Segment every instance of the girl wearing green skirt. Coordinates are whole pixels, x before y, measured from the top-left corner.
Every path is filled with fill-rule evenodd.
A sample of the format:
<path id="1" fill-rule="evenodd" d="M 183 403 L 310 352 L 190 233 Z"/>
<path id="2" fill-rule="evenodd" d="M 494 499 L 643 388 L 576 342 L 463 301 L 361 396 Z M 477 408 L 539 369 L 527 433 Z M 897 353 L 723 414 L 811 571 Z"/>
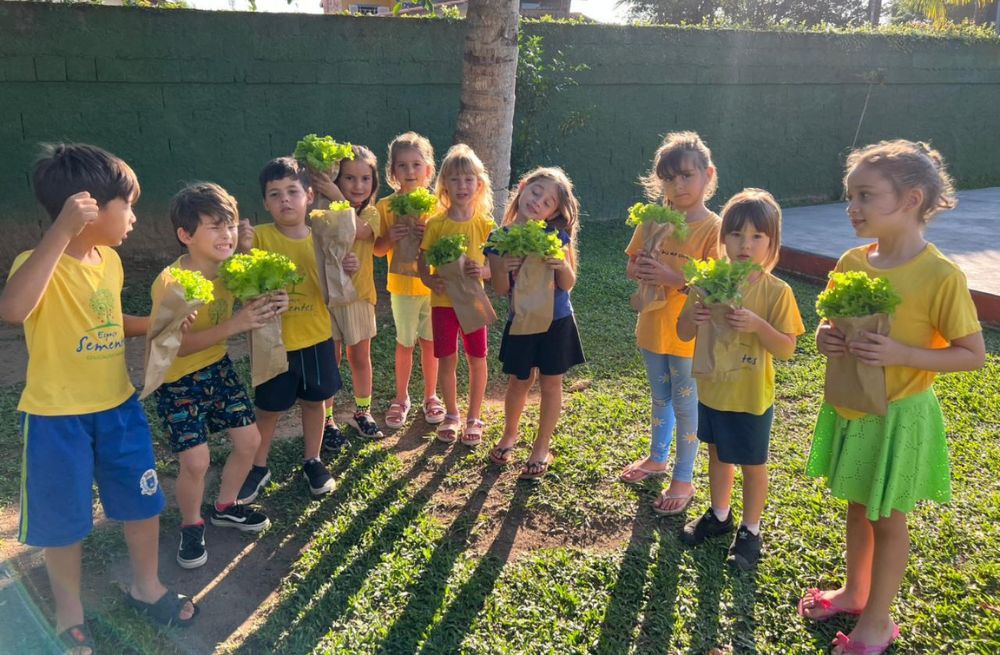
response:
<path id="1" fill-rule="evenodd" d="M 852 152 L 847 161 L 845 183 L 849 218 L 857 236 L 878 241 L 846 251 L 836 265 L 835 271 L 863 271 L 872 277 L 885 276 L 902 298 L 887 336 L 864 332 L 861 339 L 847 342 L 844 333 L 824 321 L 817 331 L 817 349 L 829 358 L 852 354 L 866 365 L 884 367 L 889 404 L 886 416 L 867 415 L 824 403 L 819 414 L 806 474 L 825 478 L 833 496 L 848 500 L 845 585 L 833 590 L 810 589 L 798 604 L 800 615 L 820 622 L 842 612 L 860 617 L 850 634 L 837 633 L 833 653 L 882 653 L 900 634 L 890 615 L 890 605 L 899 590 L 908 560 L 909 540 L 906 516 L 920 500 L 949 501 L 950 476 L 944 423 L 932 386 L 936 373 L 975 370 L 985 363 L 985 343 L 964 273 L 924 238 L 924 228 L 935 214 L 956 204 L 953 186 L 939 153 L 926 144 L 899 140 L 875 144 Z"/>

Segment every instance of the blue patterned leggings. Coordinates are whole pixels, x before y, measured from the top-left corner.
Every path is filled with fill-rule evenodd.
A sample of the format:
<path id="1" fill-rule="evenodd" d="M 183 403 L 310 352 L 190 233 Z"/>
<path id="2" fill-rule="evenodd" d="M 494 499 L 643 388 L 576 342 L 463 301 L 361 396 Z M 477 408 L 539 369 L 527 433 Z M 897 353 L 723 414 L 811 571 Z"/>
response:
<path id="1" fill-rule="evenodd" d="M 699 445 L 697 437 L 697 386 L 691 374 L 692 358 L 658 354 L 640 348 L 645 363 L 648 380 L 651 388 L 651 435 L 650 458 L 657 463 L 664 463 L 668 460 L 670 445 L 676 424 L 677 440 L 676 453 L 672 479 L 682 482 L 692 481 L 694 464 Z"/>

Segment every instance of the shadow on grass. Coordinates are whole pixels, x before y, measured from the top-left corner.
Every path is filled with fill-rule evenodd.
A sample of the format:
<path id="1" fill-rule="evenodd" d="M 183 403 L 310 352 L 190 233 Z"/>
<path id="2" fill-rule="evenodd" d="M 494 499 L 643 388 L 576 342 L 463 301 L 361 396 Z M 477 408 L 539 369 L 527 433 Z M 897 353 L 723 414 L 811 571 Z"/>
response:
<path id="1" fill-rule="evenodd" d="M 730 587 L 732 599 L 731 620 L 731 653 L 753 655 L 757 654 L 756 635 L 758 624 L 754 614 L 757 600 L 757 570 L 743 572 L 734 570 L 727 562 L 728 550 L 732 535 L 712 539 L 693 550 L 696 574 L 694 587 L 698 590 L 698 606 L 694 622 L 693 637 L 688 651 L 689 655 L 702 655 L 714 648 L 723 648 L 720 632 L 720 615 L 723 593 L 726 587 Z"/>
<path id="2" fill-rule="evenodd" d="M 647 496 L 641 494 L 634 511 L 633 530 L 623 556 L 600 631 L 600 639 L 593 652 L 597 655 L 613 655 L 629 652 L 635 627 L 641 621 L 636 642 L 638 652 L 662 651 L 672 638 L 675 620 L 680 558 L 680 547 L 675 534 L 683 523 L 683 516 L 660 520 L 652 516 Z"/>
<path id="3" fill-rule="evenodd" d="M 458 652 L 463 639 L 470 629 L 476 617 L 482 610 L 510 556 L 518 531 L 523 524 L 528 501 L 537 492 L 537 485 L 532 483 L 518 483 L 510 507 L 489 549 L 482 556 L 471 576 L 457 591 L 453 600 L 439 622 L 435 624 L 419 652 L 420 655 L 426 655 Z M 484 479 L 483 484 L 495 482 L 497 474 L 492 471 Z M 412 654 L 413 650 L 400 650 L 393 648 L 392 652 Z M 385 646 L 393 645 L 391 637 L 384 642 Z M 399 623 L 406 619 L 405 614 Z"/>
<path id="4" fill-rule="evenodd" d="M 403 593 L 410 599 L 401 615 L 392 626 L 382 643 L 381 652 L 415 653 L 422 633 L 430 623 L 444 599 L 447 583 L 457 560 L 467 548 L 480 512 L 486 500 L 490 489 L 498 479 L 500 471 L 491 465 L 485 472 L 480 482 L 438 543 L 420 578 Z"/>
<path id="5" fill-rule="evenodd" d="M 263 652 L 305 652 L 313 649 L 326 634 L 330 626 L 348 609 L 350 598 L 362 587 L 370 572 L 402 536 L 407 527 L 416 519 L 463 453 L 458 448 L 452 448 L 427 482 L 401 507 L 395 508 L 400 495 L 426 468 L 426 457 L 416 460 L 407 472 L 398 476 L 354 517 L 349 525 L 307 574 L 296 581 L 295 591 L 279 601 L 266 620 L 236 652 L 248 655 Z M 349 566 L 333 575 L 350 557 L 352 549 L 359 545 L 375 521 L 384 513 L 391 511 L 392 515 L 371 545 L 353 557 Z M 446 447 L 436 442 L 427 449 L 432 456 Z"/>

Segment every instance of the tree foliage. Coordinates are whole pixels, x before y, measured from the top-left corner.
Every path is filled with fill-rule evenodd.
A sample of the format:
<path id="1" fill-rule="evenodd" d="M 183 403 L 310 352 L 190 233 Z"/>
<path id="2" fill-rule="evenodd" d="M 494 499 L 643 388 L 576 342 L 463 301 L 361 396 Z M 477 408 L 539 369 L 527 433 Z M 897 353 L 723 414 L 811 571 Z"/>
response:
<path id="1" fill-rule="evenodd" d="M 659 23 L 716 23 L 761 26 L 784 22 L 803 23 L 810 25 L 824 23 L 836 25 L 862 24 L 868 16 L 868 0 L 617 0 L 617 6 L 626 8 L 634 19 Z"/>

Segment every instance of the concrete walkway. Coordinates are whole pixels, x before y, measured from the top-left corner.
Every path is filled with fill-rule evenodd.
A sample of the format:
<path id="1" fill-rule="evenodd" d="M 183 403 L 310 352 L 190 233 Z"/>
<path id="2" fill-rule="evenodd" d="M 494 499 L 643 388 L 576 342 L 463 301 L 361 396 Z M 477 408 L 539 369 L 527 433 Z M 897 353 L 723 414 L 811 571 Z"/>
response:
<path id="1" fill-rule="evenodd" d="M 940 214 L 928 225 L 927 238 L 963 269 L 967 276 L 983 321 L 1000 322 L 1000 187 L 962 191 L 958 193 L 959 203 L 956 209 Z M 845 202 L 820 205 L 789 208 L 783 212 L 782 259 L 779 268 L 821 278 L 842 253 L 866 241 L 856 237 L 847 218 Z"/>

